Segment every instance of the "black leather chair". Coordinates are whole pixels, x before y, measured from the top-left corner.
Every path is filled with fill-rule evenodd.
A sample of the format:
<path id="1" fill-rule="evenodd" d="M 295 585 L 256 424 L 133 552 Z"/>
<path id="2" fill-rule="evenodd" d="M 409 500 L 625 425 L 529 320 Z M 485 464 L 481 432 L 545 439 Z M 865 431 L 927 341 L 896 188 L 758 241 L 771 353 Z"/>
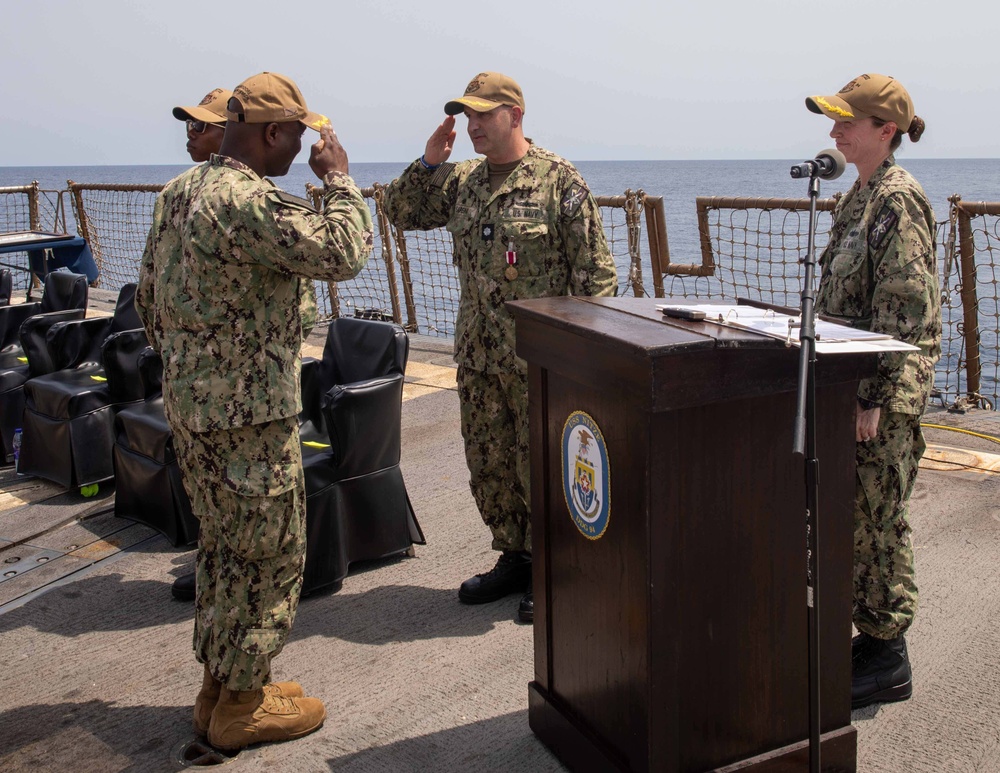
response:
<path id="1" fill-rule="evenodd" d="M 120 291 L 114 316 L 57 323 L 47 333 L 46 346 L 55 368 L 54 372 L 30 379 L 24 385 L 25 403 L 19 471 L 47 479 L 68 487 L 82 487 L 110 479 L 114 476 L 112 453 L 115 414 L 122 406 L 144 399 L 138 372 L 138 356 L 147 346 L 146 336 L 134 306 L 135 284 L 127 284 Z"/>
<path id="2" fill-rule="evenodd" d="M 58 322 L 84 319 L 85 309 L 72 309 L 65 311 L 50 312 L 34 315 L 25 320 L 20 329 L 20 340 L 24 363 L 12 367 L 0 368 L 0 451 L 3 455 L 3 463 L 14 462 L 12 442 L 15 431 L 22 426 L 24 406 L 24 383 L 29 379 L 50 373 L 56 369 L 46 344 L 46 337 L 49 329 Z"/>
<path id="3" fill-rule="evenodd" d="M 406 491 L 400 467 L 401 402 L 409 342 L 404 330 L 396 324 L 339 317 L 330 323 L 322 360 L 305 359 L 302 368 L 302 410 L 300 421 L 307 500 L 307 555 L 305 565 L 303 591 L 338 590 L 352 562 L 377 559 L 409 551 L 412 545 L 426 543 Z"/>
<path id="4" fill-rule="evenodd" d="M 183 486 L 172 440 L 172 434 L 164 415 L 161 390 L 162 378 L 162 359 L 151 347 L 139 356 L 138 365 L 145 400 L 119 411 L 115 419 L 115 440 L 113 452 L 116 481 L 115 514 L 144 524 L 161 532 L 176 546 L 186 545 L 197 541 L 199 524 L 192 512 L 191 502 Z"/>
<path id="5" fill-rule="evenodd" d="M 407 495 L 399 466 L 402 387 L 408 350 L 407 334 L 398 325 L 344 318 L 331 323 L 322 360 L 307 358 L 302 363 L 302 412 L 299 416 L 307 497 L 307 552 L 302 593 L 339 590 L 351 563 L 404 553 L 425 540 Z M 195 540 L 197 524 L 182 486 L 169 428 L 158 393 L 158 373 L 147 359 L 160 360 L 151 350 L 140 358 L 148 392 L 144 403 L 120 410 L 116 420 L 116 513 L 158 529 L 177 546 Z"/>
<path id="6" fill-rule="evenodd" d="M 10 270 L 3 267 L 0 271 L 0 306 L 6 306 L 10 304 L 13 292 L 13 276 Z"/>
<path id="7" fill-rule="evenodd" d="M 41 301 L 12 305 L 0 305 L 0 368 L 16 367 L 25 364 L 20 360 L 24 355 L 20 343 L 20 328 L 25 320 L 37 314 L 78 309 L 81 313 L 78 318 L 82 319 L 87 307 L 88 297 L 88 284 L 85 276 L 61 271 L 50 273 L 46 278 Z"/>

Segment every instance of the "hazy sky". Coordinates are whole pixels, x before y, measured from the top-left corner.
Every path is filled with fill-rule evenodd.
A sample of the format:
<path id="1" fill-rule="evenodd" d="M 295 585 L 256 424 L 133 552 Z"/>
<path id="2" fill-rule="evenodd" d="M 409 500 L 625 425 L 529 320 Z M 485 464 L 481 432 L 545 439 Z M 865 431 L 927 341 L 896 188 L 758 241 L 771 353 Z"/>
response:
<path id="1" fill-rule="evenodd" d="M 185 163 L 183 124 L 171 117 L 172 106 L 196 104 L 214 86 L 230 87 L 265 69 L 295 78 L 311 109 L 329 115 L 353 162 L 407 161 L 419 155 L 447 100 L 461 95 L 467 82 L 482 69 L 505 72 L 520 82 L 526 98 L 526 134 L 571 160 L 664 159 L 798 159 L 828 146 L 829 119 L 808 113 L 802 100 L 812 94 L 832 94 L 860 72 L 892 74 L 907 87 L 928 127 L 922 141 L 906 150 L 908 158 L 996 157 L 1000 119 L 997 63 L 1000 5 L 996 0 L 819 3 L 808 0 L 721 0 L 638 2 L 557 1 L 470 3 L 453 0 L 346 0 L 263 2 L 256 0 L 89 0 L 11 0 L 4 4 L 0 41 L 5 75 L 0 82 L 0 166 Z M 474 155 L 461 118 L 455 159 Z"/>

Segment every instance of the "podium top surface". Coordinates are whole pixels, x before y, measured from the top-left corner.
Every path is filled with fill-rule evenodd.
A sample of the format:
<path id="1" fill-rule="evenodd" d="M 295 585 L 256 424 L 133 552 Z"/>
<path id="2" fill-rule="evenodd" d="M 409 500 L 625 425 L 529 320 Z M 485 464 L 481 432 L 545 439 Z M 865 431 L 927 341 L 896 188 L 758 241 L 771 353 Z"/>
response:
<path id="1" fill-rule="evenodd" d="M 774 337 L 704 321 L 691 321 L 665 316 L 656 306 L 684 300 L 664 298 L 601 298 L 563 296 L 511 302 L 507 305 L 515 321 L 517 356 L 536 366 L 629 395 L 654 412 L 726 399 L 795 390 L 798 381 L 800 349 Z M 817 386 L 858 380 L 874 372 L 876 361 L 871 354 L 850 353 L 817 359 Z"/>
<path id="2" fill-rule="evenodd" d="M 701 321 L 691 321 L 665 316 L 657 307 L 674 301 L 678 304 L 689 304 L 690 300 L 679 298 L 587 297 L 562 296 L 512 302 L 507 305 L 515 318 L 533 319 L 566 331 L 585 332 L 589 338 L 605 340 L 609 344 L 655 356 L 684 351 L 737 348 L 786 349 L 784 342 L 752 332 Z M 728 307 L 732 302 L 719 305 Z"/>

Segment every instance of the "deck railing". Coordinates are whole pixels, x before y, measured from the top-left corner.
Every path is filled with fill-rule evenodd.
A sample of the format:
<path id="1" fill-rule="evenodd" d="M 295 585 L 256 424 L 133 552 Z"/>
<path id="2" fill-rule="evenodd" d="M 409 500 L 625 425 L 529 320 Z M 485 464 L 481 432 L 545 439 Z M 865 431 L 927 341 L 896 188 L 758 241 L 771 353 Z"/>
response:
<path id="1" fill-rule="evenodd" d="M 702 263 L 680 264 L 671 262 L 662 197 L 628 189 L 622 196 L 598 196 L 608 242 L 618 270 L 619 294 L 716 299 L 743 297 L 797 308 L 801 289 L 801 263 L 807 245 L 808 199 L 698 197 L 696 203 Z M 949 220 L 938 223 L 937 234 L 944 329 L 941 360 L 936 373 L 937 399 L 956 410 L 996 407 L 998 396 L 1000 249 L 1000 203 L 964 202 L 957 195 L 950 198 Z M 384 210 L 384 184 L 364 189 L 376 229 L 375 250 L 365 269 L 351 281 L 315 284 L 322 319 L 345 315 L 397 321 L 411 332 L 440 336 L 453 336 L 459 290 L 457 274 L 451 255 L 451 237 L 443 228 L 424 232 L 401 231 L 392 226 Z M 136 279 L 159 185 L 80 184 L 70 181 L 63 191 L 41 190 L 37 184 L 0 189 L 0 230 L 65 230 L 64 196 L 71 199 L 78 232 L 86 238 L 102 273 L 101 284 L 113 288 Z M 817 250 L 822 250 L 828 238 L 835 198 L 818 201 Z M 307 185 L 307 195 L 316 199 L 321 192 Z"/>

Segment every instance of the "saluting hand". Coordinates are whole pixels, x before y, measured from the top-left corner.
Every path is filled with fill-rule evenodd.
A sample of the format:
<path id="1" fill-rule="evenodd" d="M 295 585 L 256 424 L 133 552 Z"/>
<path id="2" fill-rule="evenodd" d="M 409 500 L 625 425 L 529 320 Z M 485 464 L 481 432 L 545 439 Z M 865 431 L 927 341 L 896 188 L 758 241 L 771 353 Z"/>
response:
<path id="1" fill-rule="evenodd" d="M 428 140 L 425 148 L 424 159 L 428 165 L 433 166 L 444 162 L 450 157 L 456 137 L 455 124 L 455 117 L 449 114 Z"/>
<path id="2" fill-rule="evenodd" d="M 320 138 L 311 148 L 309 164 L 314 173 L 322 180 L 326 174 L 335 171 L 349 173 L 349 164 L 347 154 L 337 137 L 331 124 L 327 123 L 320 128 Z"/>

